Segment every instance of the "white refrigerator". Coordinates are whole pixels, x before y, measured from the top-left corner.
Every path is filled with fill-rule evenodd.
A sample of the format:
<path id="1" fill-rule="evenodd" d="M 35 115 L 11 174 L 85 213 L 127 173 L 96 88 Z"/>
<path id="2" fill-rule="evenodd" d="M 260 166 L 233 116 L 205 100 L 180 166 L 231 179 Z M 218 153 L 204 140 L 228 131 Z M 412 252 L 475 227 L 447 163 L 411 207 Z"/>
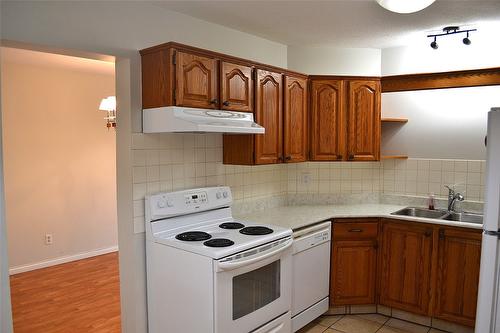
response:
<path id="1" fill-rule="evenodd" d="M 492 108 L 488 115 L 487 152 L 485 194 L 485 202 L 484 217 L 480 275 L 478 301 L 475 333 L 500 333 L 500 223 L 500 108 Z"/>

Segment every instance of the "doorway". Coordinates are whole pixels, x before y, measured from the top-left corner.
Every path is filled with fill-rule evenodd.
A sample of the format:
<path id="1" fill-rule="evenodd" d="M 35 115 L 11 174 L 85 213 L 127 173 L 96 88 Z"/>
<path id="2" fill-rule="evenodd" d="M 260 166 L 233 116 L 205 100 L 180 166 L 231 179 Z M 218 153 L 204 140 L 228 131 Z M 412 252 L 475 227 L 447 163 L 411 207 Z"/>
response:
<path id="1" fill-rule="evenodd" d="M 2 90 L 4 173 L 9 262 L 14 330 L 18 332 L 63 332 L 74 331 L 97 332 L 120 332 L 120 308 L 116 195 L 116 140 L 114 127 L 107 127 L 106 112 L 99 110 L 101 99 L 115 95 L 115 63 L 44 52 L 2 47 Z"/>

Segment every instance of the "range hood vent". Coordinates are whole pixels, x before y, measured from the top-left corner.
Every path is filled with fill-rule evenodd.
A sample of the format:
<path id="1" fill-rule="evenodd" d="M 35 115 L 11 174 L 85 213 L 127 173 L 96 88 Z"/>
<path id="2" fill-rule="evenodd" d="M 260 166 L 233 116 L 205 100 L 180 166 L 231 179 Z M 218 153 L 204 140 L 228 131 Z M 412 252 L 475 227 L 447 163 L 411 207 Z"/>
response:
<path id="1" fill-rule="evenodd" d="M 249 134 L 261 134 L 265 133 L 265 129 L 254 122 L 253 114 L 246 112 L 239 112 L 220 110 L 192 108 L 173 106 L 167 107 L 143 109 L 143 133 L 192 132 L 240 133 Z"/>

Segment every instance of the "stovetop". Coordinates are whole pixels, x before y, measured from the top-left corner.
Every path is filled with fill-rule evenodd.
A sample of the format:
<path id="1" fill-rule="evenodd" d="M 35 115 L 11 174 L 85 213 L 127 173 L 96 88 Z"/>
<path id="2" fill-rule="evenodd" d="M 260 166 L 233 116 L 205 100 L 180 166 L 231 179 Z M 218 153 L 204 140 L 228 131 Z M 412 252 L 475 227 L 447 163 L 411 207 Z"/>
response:
<path id="1" fill-rule="evenodd" d="M 290 237 L 292 233 L 291 229 L 257 223 L 253 221 L 239 221 L 233 219 L 231 210 L 232 198 L 231 192 L 229 187 L 221 186 L 186 190 L 176 192 L 162 193 L 146 196 L 145 207 L 146 216 L 145 221 L 146 237 L 147 241 L 159 243 L 208 257 L 218 259 L 286 237 Z"/>
<path id="2" fill-rule="evenodd" d="M 184 250 L 216 259 L 218 259 L 261 245 L 271 242 L 278 239 L 291 236 L 291 230 L 276 226 L 259 224 L 254 222 L 246 221 L 239 221 L 230 219 L 219 220 L 185 226 L 180 228 L 159 232 L 154 235 L 154 241 L 160 243 Z M 230 229 L 219 226 L 224 223 L 241 224 L 244 227 Z M 245 229 L 248 232 L 257 231 L 256 235 L 245 233 Z"/>

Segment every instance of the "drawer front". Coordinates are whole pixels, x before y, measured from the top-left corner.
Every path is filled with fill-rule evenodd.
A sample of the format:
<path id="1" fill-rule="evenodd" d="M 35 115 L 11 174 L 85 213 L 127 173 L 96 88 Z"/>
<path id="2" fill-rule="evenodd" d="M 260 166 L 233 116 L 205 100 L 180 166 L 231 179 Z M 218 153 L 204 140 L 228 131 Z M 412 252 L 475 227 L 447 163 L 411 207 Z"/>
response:
<path id="1" fill-rule="evenodd" d="M 333 231 L 334 239 L 370 239 L 377 238 L 378 232 L 378 222 L 347 222 L 349 223 L 341 222 L 337 223 L 333 222 Z"/>

